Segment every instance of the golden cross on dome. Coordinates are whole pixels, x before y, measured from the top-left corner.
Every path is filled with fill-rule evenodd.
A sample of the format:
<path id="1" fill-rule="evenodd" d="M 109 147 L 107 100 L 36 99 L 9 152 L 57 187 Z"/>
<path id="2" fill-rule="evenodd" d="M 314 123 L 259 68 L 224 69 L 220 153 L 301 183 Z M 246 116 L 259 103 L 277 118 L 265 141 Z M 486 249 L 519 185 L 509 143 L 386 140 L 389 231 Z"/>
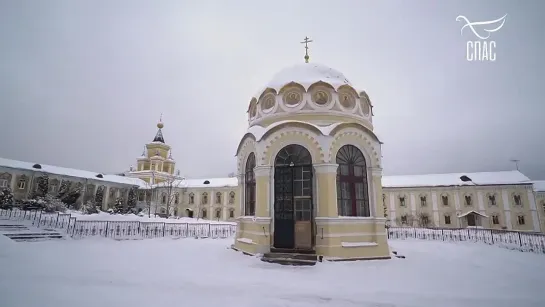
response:
<path id="1" fill-rule="evenodd" d="M 306 36 L 303 42 L 301 42 L 301 44 L 305 44 L 305 63 L 308 63 L 309 61 L 308 48 L 309 50 L 308 43 L 310 43 L 314 41 L 312 40 Z"/>

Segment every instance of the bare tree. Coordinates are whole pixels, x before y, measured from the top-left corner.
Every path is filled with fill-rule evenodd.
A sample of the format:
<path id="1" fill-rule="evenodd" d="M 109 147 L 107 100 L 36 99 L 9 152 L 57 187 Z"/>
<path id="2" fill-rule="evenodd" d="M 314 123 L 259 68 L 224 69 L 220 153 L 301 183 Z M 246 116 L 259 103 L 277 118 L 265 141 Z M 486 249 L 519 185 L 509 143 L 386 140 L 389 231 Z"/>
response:
<path id="1" fill-rule="evenodd" d="M 182 181 L 180 177 L 173 175 L 169 175 L 166 180 L 156 185 L 158 189 L 158 195 L 160 204 L 165 207 L 166 211 L 167 217 L 171 215 L 171 211 L 174 207 L 178 205 L 180 201 L 180 188 Z M 157 206 L 155 206 L 155 214 L 157 214 Z"/>
<path id="2" fill-rule="evenodd" d="M 433 224 L 430 217 L 427 213 L 422 212 L 418 212 L 420 213 L 417 213 L 415 221 L 417 226 L 420 227 L 428 228 L 433 227 Z"/>

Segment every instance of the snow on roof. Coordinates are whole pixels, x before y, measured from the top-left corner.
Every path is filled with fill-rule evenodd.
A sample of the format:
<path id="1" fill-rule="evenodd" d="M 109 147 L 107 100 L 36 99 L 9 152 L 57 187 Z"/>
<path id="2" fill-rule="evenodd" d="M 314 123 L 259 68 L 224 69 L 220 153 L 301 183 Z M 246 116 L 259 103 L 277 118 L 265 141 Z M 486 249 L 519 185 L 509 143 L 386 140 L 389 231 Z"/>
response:
<path id="1" fill-rule="evenodd" d="M 516 184 L 528 183 L 530 179 L 518 171 L 499 171 L 497 172 L 460 173 L 433 174 L 423 175 L 391 176 L 383 176 L 382 181 L 383 187 L 418 187 L 441 186 L 483 185 Z M 468 176 L 472 181 L 465 182 L 460 179 L 461 176 Z"/>
<path id="2" fill-rule="evenodd" d="M 257 125 L 252 126 L 248 128 L 247 133 L 250 133 L 254 135 L 256 139 L 256 141 L 260 141 L 263 136 L 271 129 L 278 126 L 289 122 L 292 123 L 301 123 L 313 126 L 320 130 L 323 135 L 328 135 L 336 127 L 343 123 L 339 122 L 324 126 L 317 125 L 307 122 L 291 120 L 285 120 L 283 121 L 276 122 L 266 127 L 264 127 Z"/>
<path id="3" fill-rule="evenodd" d="M 38 163 L 41 167 L 39 170 L 33 167 L 36 163 L 27 162 L 2 158 L 0 158 L 0 166 L 16 169 L 30 170 L 40 172 L 58 175 L 71 176 L 71 177 L 91 179 L 99 181 L 133 185 L 143 187 L 145 183 L 141 179 L 122 176 L 105 174 L 89 171 L 66 168 Z M 100 174 L 102 178 L 96 176 Z"/>
<path id="4" fill-rule="evenodd" d="M 234 187 L 238 186 L 238 179 L 235 177 L 227 177 L 225 178 L 220 178 L 198 179 L 187 179 L 183 180 L 183 186 L 188 188 L 192 188 L 215 187 Z"/>
<path id="5" fill-rule="evenodd" d="M 321 81 L 330 84 L 336 89 L 343 85 L 347 85 L 352 86 L 348 80 L 341 72 L 321 64 L 313 63 L 304 63 L 302 64 L 298 64 L 284 69 L 275 74 L 265 87 L 264 87 L 253 97 L 258 98 L 266 88 L 273 88 L 278 92 L 282 87 L 292 82 L 300 83 L 307 91 L 311 84 Z"/>
<path id="6" fill-rule="evenodd" d="M 485 214 L 478 212 L 474 210 L 469 210 L 471 211 L 467 211 L 467 212 L 457 216 L 459 217 L 457 218 L 461 218 L 466 216 L 472 213 L 483 217 L 486 218 L 487 218 L 489 217 Z"/>
<path id="7" fill-rule="evenodd" d="M 541 192 L 545 192 L 545 180 L 542 180 L 538 181 L 532 181 L 533 187 L 534 187 L 534 191 Z"/>

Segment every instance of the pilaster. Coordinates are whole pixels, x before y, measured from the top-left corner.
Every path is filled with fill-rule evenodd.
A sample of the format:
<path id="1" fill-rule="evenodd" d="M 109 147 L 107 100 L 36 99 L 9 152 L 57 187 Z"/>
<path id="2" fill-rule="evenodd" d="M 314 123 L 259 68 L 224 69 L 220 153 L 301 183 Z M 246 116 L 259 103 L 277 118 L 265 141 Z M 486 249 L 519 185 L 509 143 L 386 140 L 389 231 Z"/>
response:
<path id="1" fill-rule="evenodd" d="M 527 197 L 529 202 L 529 206 L 532 217 L 533 226 L 534 230 L 538 232 L 541 231 L 540 226 L 539 216 L 537 210 L 535 195 L 532 189 L 528 189 L 527 192 Z"/>
<path id="2" fill-rule="evenodd" d="M 509 201 L 509 196 L 507 190 L 502 190 L 502 200 L 504 212 L 505 220 L 507 229 L 512 230 L 513 228 L 511 217 L 511 213 Z"/>
<path id="3" fill-rule="evenodd" d="M 337 202 L 337 193 L 336 180 L 338 164 L 320 163 L 322 164 L 314 164 L 316 188 L 316 197 L 315 201 L 316 207 L 316 217 L 338 217 Z"/>
<path id="4" fill-rule="evenodd" d="M 432 206 L 434 222 L 435 225 L 438 226 L 440 225 L 440 220 L 438 206 L 438 202 L 437 193 L 436 191 L 432 191 L 431 195 L 432 201 Z"/>
<path id="5" fill-rule="evenodd" d="M 395 193 L 391 192 L 389 194 L 389 200 L 390 214 L 390 218 L 391 224 L 394 226 L 399 226 L 397 225 L 396 225 L 396 221 L 397 215 L 396 217 L 395 199 Z"/>
<path id="6" fill-rule="evenodd" d="M 254 168 L 254 172 L 256 183 L 256 190 L 255 217 L 269 217 L 269 206 L 270 206 L 269 202 L 270 186 L 271 166 L 258 166 Z"/>
<path id="7" fill-rule="evenodd" d="M 10 187 L 11 191 L 15 191 L 16 187 L 16 181 L 17 183 L 16 179 L 17 175 L 16 173 L 11 173 L 11 178 Z"/>
<path id="8" fill-rule="evenodd" d="M 484 204 L 484 199 L 483 192 L 481 191 L 477 191 L 477 195 L 478 209 L 481 214 L 485 214 L 486 216 L 486 212 Z"/>

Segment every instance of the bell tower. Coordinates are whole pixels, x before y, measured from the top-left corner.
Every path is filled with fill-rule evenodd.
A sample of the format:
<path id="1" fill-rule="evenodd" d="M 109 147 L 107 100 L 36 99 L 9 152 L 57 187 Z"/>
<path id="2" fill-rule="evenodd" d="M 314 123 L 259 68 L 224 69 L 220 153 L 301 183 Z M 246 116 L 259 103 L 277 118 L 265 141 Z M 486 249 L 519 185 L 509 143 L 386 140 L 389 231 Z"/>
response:
<path id="1" fill-rule="evenodd" d="M 144 150 L 141 156 L 137 158 L 137 165 L 136 170 L 129 172 L 129 176 L 139 178 L 151 184 L 159 183 L 174 175 L 175 171 L 175 161 L 172 156 L 171 148 L 165 141 L 163 134 L 164 123 L 162 121 L 162 115 L 157 125 L 157 131 L 155 136 L 151 142 L 145 145 Z"/>

